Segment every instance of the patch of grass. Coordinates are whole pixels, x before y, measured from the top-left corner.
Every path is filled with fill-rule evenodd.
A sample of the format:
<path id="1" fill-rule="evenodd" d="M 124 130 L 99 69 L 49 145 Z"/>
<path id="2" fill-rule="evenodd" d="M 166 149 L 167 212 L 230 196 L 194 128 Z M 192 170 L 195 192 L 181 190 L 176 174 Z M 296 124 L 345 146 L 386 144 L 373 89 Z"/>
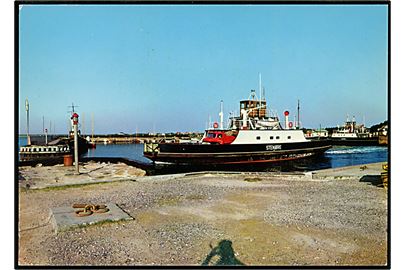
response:
<path id="1" fill-rule="evenodd" d="M 178 196 L 174 197 L 172 197 L 162 198 L 159 199 L 155 202 L 160 206 L 169 206 L 178 204 L 181 200 L 182 199 Z"/>
<path id="2" fill-rule="evenodd" d="M 19 187 L 19 192 L 27 192 L 25 193 L 30 192 L 30 189 L 26 187 Z"/>
<path id="3" fill-rule="evenodd" d="M 144 211 L 146 212 L 141 212 L 136 214 L 136 220 L 141 224 L 143 224 L 149 226 L 156 226 L 154 225 L 161 223 L 163 219 L 162 215 L 158 214 L 157 212 L 151 211 Z"/>
<path id="4" fill-rule="evenodd" d="M 124 169 L 120 169 L 118 170 L 113 174 L 115 175 L 119 175 L 120 176 L 124 175 L 124 174 L 126 170 Z"/>
<path id="5" fill-rule="evenodd" d="M 203 195 L 197 194 L 193 194 L 183 197 L 184 196 L 179 196 L 163 198 L 159 199 L 158 202 L 159 205 L 173 205 L 177 204 L 182 201 L 185 201 L 190 200 L 188 201 L 195 200 L 203 200 L 207 199 L 207 197 Z"/>
<path id="6" fill-rule="evenodd" d="M 207 198 L 207 197 L 202 195 L 196 194 L 194 195 L 190 195 L 185 198 L 187 200 L 203 200 Z"/>
<path id="7" fill-rule="evenodd" d="M 257 182 L 262 181 L 262 179 L 257 177 L 252 177 L 254 178 L 245 178 L 244 181 L 249 182 Z"/>
<path id="8" fill-rule="evenodd" d="M 29 189 L 32 191 L 52 191 L 63 190 L 71 188 L 79 188 L 87 186 L 96 185 L 110 184 L 114 182 L 99 182 L 97 183 L 92 183 L 76 184 L 64 185 L 58 186 L 54 186 L 38 189 Z"/>

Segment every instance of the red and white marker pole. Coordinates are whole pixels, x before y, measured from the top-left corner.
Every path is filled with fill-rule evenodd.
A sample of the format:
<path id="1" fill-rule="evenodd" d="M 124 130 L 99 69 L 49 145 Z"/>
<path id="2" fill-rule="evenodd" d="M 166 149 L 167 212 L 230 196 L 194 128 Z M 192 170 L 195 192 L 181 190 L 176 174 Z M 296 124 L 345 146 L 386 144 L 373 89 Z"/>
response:
<path id="1" fill-rule="evenodd" d="M 75 169 L 75 173 L 73 174 L 79 174 L 79 164 L 78 145 L 78 119 L 79 115 L 77 113 L 73 113 L 72 117 L 74 130 L 74 153 Z"/>

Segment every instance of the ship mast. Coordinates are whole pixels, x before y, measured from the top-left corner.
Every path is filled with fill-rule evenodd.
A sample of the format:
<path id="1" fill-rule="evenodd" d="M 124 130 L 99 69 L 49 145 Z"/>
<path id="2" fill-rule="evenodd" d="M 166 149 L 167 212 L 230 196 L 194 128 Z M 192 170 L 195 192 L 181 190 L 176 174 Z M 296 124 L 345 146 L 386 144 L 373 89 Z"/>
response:
<path id="1" fill-rule="evenodd" d="M 259 73 L 259 95 L 260 93 L 259 100 L 259 106 L 261 106 L 262 97 L 262 93 L 261 78 L 261 73 Z"/>
<path id="2" fill-rule="evenodd" d="M 73 102 L 71 103 L 73 104 L 67 107 L 72 108 L 72 110 L 67 112 L 71 112 L 73 114 L 75 111 L 75 107 L 79 107 L 80 106 L 75 105 L 77 106 L 75 106 Z"/>
<path id="3" fill-rule="evenodd" d="M 81 130 L 82 128 L 82 134 L 84 137 L 86 133 L 85 132 L 85 114 L 83 111 L 81 121 L 82 126 Z"/>
<path id="4" fill-rule="evenodd" d="M 298 98 L 297 111 L 297 115 L 298 113 L 297 119 L 298 117 L 298 122 L 297 125 L 299 130 L 300 128 L 300 103 Z"/>
<path id="5" fill-rule="evenodd" d="M 94 129 L 94 113 L 92 113 L 91 116 L 91 121 L 92 127 L 91 125 L 92 131 L 92 135 L 91 140 L 93 143 Z"/>
<path id="6" fill-rule="evenodd" d="M 220 105 L 220 114 L 219 112 L 220 120 L 220 129 L 223 130 L 223 100 L 221 100 Z"/>

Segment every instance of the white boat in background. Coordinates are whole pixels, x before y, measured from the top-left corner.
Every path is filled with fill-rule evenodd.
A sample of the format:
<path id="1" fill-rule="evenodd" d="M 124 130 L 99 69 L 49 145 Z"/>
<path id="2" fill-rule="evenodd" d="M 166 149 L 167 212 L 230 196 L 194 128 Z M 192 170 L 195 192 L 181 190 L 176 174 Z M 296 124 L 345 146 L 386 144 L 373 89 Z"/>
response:
<path id="1" fill-rule="evenodd" d="M 354 115 L 350 122 L 348 115 L 346 121 L 342 127 L 338 127 L 338 129 L 333 131 L 331 136 L 331 140 L 333 145 L 359 146 L 370 146 L 379 145 L 378 138 L 379 137 L 375 137 L 370 133 L 368 128 L 366 128 L 364 124 L 357 124 Z"/>

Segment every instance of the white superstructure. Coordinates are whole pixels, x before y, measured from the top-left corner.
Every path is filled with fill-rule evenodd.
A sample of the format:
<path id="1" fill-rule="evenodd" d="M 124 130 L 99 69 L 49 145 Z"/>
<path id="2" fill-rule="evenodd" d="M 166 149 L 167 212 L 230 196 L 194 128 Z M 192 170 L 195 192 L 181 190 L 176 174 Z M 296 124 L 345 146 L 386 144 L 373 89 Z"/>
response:
<path id="1" fill-rule="evenodd" d="M 236 138 L 231 144 L 256 144 L 271 143 L 280 143 L 303 142 L 307 141 L 303 134 L 302 130 L 253 130 L 255 131 L 249 130 L 239 130 L 238 136 Z"/>
<path id="2" fill-rule="evenodd" d="M 222 117 L 220 119 L 221 124 L 214 123 L 213 128 L 210 128 L 206 131 L 202 140 L 203 143 L 220 144 L 263 144 L 268 143 L 273 144 L 298 143 L 307 141 L 302 130 L 296 128 L 293 122 L 289 122 L 288 118 L 289 112 L 287 111 L 284 113 L 285 117 L 285 123 L 282 125 L 277 115 L 268 116 L 266 100 L 264 99 L 264 95 L 262 92 L 259 100 L 256 96 L 255 90 L 251 90 L 250 97 L 246 100 L 240 101 L 240 112 L 239 116 L 234 116 L 230 117 L 228 128 L 223 128 L 222 121 L 223 121 Z M 222 110 L 223 106 L 221 100 L 221 111 L 219 116 L 223 116 Z"/>

